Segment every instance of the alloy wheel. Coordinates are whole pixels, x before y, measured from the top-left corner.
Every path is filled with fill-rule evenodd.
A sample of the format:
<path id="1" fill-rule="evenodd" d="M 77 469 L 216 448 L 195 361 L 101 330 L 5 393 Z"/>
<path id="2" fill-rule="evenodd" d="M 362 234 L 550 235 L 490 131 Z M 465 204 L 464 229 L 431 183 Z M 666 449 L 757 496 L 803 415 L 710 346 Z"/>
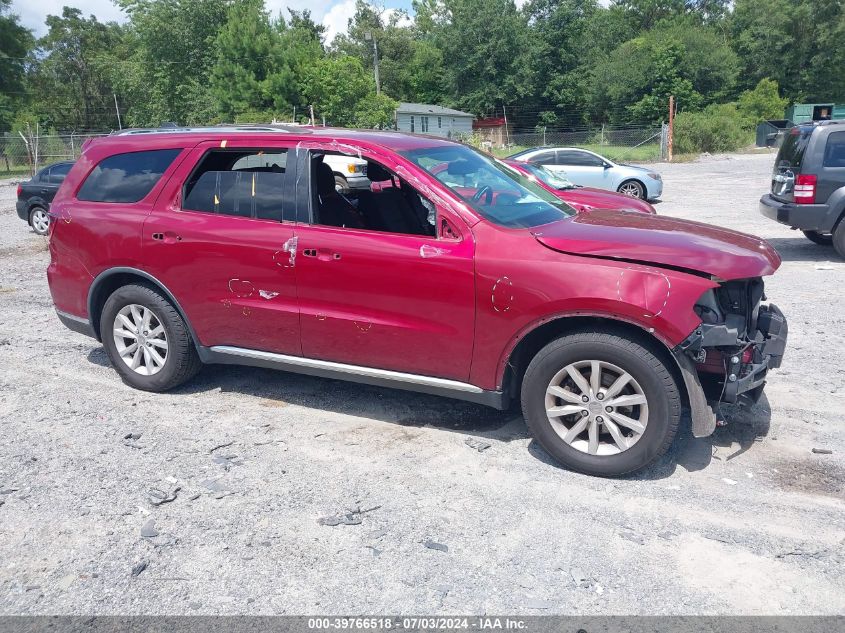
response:
<path id="1" fill-rule="evenodd" d="M 638 183 L 634 182 L 626 182 L 620 186 L 618 192 L 631 197 L 638 198 L 642 198 L 642 187 Z"/>
<path id="2" fill-rule="evenodd" d="M 546 413 L 552 427 L 565 443 L 577 450 L 592 455 L 614 455 L 628 450 L 642 438 L 648 422 L 648 401 L 642 388 L 632 375 L 612 363 L 596 360 L 585 360 L 569 364 L 554 375 L 547 388 L 545 402 Z"/>
<path id="3" fill-rule="evenodd" d="M 45 210 L 40 208 L 37 208 L 32 211 L 31 218 L 31 225 L 37 234 L 44 235 L 48 232 L 49 226 L 49 216 Z"/>
<path id="4" fill-rule="evenodd" d="M 157 314 L 143 305 L 131 304 L 125 306 L 117 313 L 113 325 L 113 334 L 116 350 L 125 364 L 136 373 L 147 376 L 156 374 L 163 368 L 167 360 L 168 350 L 168 339 L 163 325 Z"/>

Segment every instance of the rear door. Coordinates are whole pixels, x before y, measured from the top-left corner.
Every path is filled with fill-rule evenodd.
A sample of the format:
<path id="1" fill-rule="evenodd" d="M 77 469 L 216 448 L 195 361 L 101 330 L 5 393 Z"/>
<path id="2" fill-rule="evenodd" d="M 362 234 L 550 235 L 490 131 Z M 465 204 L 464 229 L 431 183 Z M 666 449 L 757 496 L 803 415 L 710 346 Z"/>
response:
<path id="1" fill-rule="evenodd" d="M 835 190 L 845 187 L 845 130 L 828 133 L 825 145 L 821 168 L 818 175 L 816 194 L 816 203 L 826 203 Z"/>
<path id="2" fill-rule="evenodd" d="M 186 313 L 202 346 L 224 345 L 294 355 L 300 355 L 299 314 L 296 295 L 293 199 L 295 162 L 291 160 L 289 170 L 287 158 L 294 153 L 285 141 L 236 139 L 222 144 L 218 141 L 199 144 L 169 182 L 143 227 L 144 258 L 149 271 L 173 293 Z"/>
<path id="3" fill-rule="evenodd" d="M 557 170 L 565 172 L 571 182 L 580 185 L 608 189 L 613 189 L 610 170 L 605 168 L 605 164 L 602 159 L 588 152 L 577 150 L 557 150 Z"/>

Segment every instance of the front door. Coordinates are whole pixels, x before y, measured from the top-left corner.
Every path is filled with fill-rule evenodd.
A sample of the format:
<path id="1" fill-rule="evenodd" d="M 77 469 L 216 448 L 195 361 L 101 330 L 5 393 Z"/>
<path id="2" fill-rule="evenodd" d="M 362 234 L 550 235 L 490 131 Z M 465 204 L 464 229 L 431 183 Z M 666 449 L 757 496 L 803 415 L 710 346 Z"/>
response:
<path id="1" fill-rule="evenodd" d="M 321 161 L 319 151 L 312 150 L 312 155 L 303 162 L 310 165 L 311 197 L 299 198 L 296 204 L 310 207 L 308 215 L 297 228 L 298 251 L 296 261 L 303 355 L 307 357 L 449 379 L 466 381 L 469 375 L 475 319 L 474 246 L 468 226 L 441 206 L 430 217 L 430 234 L 415 234 L 411 228 L 401 231 L 395 227 L 413 226 L 388 215 L 408 213 L 407 196 L 418 195 L 433 213 L 434 209 L 424 189 L 413 189 L 392 170 L 396 168 L 389 157 L 380 156 L 380 165 L 363 149 L 359 155 L 368 160 L 368 174 L 374 178 L 377 172 L 381 187 L 348 200 L 365 218 L 355 227 L 320 224 L 320 205 L 333 195 L 326 187 L 326 196 L 318 196 L 315 163 Z M 339 223 L 335 212 L 324 221 Z"/>
<path id="2" fill-rule="evenodd" d="M 293 170 L 287 170 L 288 147 L 281 142 L 268 142 L 266 138 L 259 141 L 240 139 L 228 142 L 224 149 L 219 142 L 199 145 L 169 181 L 143 228 L 144 261 L 149 262 L 148 270 L 171 291 L 185 312 L 203 346 L 226 345 L 294 355 L 301 354 L 295 272 L 294 207 L 292 203 L 294 187 Z"/>

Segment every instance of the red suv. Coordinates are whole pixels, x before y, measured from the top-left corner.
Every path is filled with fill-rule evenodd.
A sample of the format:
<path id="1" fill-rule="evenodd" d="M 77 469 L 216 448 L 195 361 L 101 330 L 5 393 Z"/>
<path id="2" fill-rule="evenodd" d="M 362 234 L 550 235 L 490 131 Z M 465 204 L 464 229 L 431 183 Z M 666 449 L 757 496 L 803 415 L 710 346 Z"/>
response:
<path id="1" fill-rule="evenodd" d="M 88 143 L 51 206 L 49 283 L 59 317 L 66 326 L 100 339 L 122 380 L 139 389 L 165 392 L 193 377 L 204 363 L 247 364 L 438 394 L 504 408 L 519 399 L 530 431 L 546 450 L 568 468 L 599 475 L 620 475 L 646 466 L 670 447 L 684 408 L 690 409 L 694 435 L 707 436 L 716 426 L 712 403 L 754 401 L 760 396 L 768 370 L 781 364 L 788 329 L 781 311 L 764 300 L 762 276 L 774 273 L 781 260 L 764 240 L 703 224 L 641 213 L 595 209 L 579 213 L 528 178 L 465 145 L 440 139 L 384 132 L 278 127 L 133 130 Z M 377 189 L 339 193 L 325 157 L 341 154 L 366 160 L 368 179 L 381 184 Z"/>

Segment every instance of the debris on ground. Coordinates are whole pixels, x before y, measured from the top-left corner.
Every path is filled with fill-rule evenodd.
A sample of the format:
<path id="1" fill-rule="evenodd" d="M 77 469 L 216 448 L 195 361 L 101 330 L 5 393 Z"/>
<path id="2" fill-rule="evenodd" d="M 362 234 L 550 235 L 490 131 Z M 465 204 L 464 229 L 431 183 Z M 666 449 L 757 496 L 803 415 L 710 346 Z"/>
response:
<path id="1" fill-rule="evenodd" d="M 134 565 L 131 570 L 131 576 L 136 577 L 140 575 L 148 566 L 148 561 L 142 560 Z"/>
<path id="2" fill-rule="evenodd" d="M 816 447 L 812 448 L 812 453 L 817 454 L 823 454 L 828 455 L 833 453 L 834 452 L 830 449 L 824 448 L 814 448 Z"/>
<path id="3" fill-rule="evenodd" d="M 737 481 L 734 480 L 729 478 L 722 478 L 722 481 L 727 484 L 730 485 L 737 485 Z"/>
<path id="4" fill-rule="evenodd" d="M 479 452 L 489 449 L 492 445 L 491 443 L 484 440 L 478 438 L 474 438 L 470 437 L 465 440 L 465 444 L 471 448 L 475 449 Z"/>
<path id="5" fill-rule="evenodd" d="M 231 441 L 221 444 L 215 446 L 209 450 L 209 454 L 213 453 L 217 450 L 231 446 L 234 444 L 234 441 Z"/>
<path id="6" fill-rule="evenodd" d="M 220 499 L 231 494 L 235 493 L 218 479 L 208 479 L 201 482 L 201 485 L 210 491 L 213 492 L 216 499 Z"/>
<path id="7" fill-rule="evenodd" d="M 145 538 L 152 538 L 158 536 L 159 532 L 155 528 L 155 519 L 150 519 L 140 528 L 140 535 Z"/>
<path id="8" fill-rule="evenodd" d="M 212 459 L 212 462 L 223 467 L 228 473 L 232 466 L 239 466 L 244 464 L 243 460 L 240 460 L 236 454 L 229 454 L 227 455 L 214 456 Z"/>
<path id="9" fill-rule="evenodd" d="M 570 574 L 575 584 L 582 588 L 588 588 L 592 585 L 592 581 L 585 573 L 580 567 L 575 567 L 570 570 Z"/>
<path id="10" fill-rule="evenodd" d="M 154 506 L 159 506 L 174 501 L 177 497 L 177 492 L 182 489 L 180 487 L 176 487 L 168 491 L 163 491 L 157 488 L 150 488 L 147 493 L 149 503 Z"/>
<path id="11" fill-rule="evenodd" d="M 141 438 L 142 437 L 142 433 L 138 432 L 129 432 L 124 435 L 123 439 L 126 440 L 137 440 Z"/>
<path id="12" fill-rule="evenodd" d="M 368 509 L 362 510 L 359 506 L 354 510 L 318 519 L 318 524 L 327 526 L 350 525 L 360 525 L 363 521 L 363 516 L 380 508 L 380 505 Z"/>
<path id="13" fill-rule="evenodd" d="M 422 543 L 428 549 L 445 552 L 448 552 L 448 545 L 433 541 L 432 539 L 428 539 Z"/>
<path id="14" fill-rule="evenodd" d="M 621 532 L 619 535 L 624 539 L 642 545 L 646 542 L 642 535 L 632 532 Z"/>

